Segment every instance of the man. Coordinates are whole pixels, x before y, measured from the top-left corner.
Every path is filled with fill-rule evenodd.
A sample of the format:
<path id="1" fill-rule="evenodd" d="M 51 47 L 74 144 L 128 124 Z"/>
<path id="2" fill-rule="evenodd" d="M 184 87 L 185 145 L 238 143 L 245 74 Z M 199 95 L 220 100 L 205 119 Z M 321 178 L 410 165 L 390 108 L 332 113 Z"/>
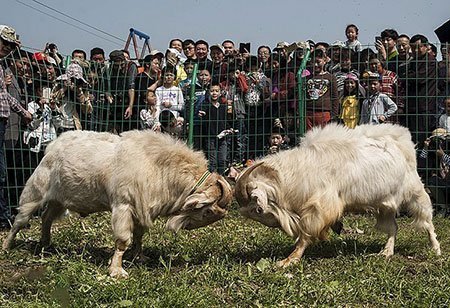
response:
<path id="1" fill-rule="evenodd" d="M 410 38 L 410 46 L 412 53 L 412 59 L 409 64 L 406 83 L 407 89 L 406 107 L 407 121 L 406 125 L 410 129 L 414 142 L 421 142 L 425 140 L 435 128 L 436 124 L 437 106 L 436 102 L 437 88 L 437 61 L 428 51 L 429 43 L 427 38 L 421 34 L 417 34 Z"/>
<path id="2" fill-rule="evenodd" d="M 235 49 L 235 45 L 233 41 L 227 39 L 222 42 L 222 47 L 224 48 L 225 58 L 225 62 L 231 62 L 234 58 L 237 53 L 237 50 Z"/>
<path id="3" fill-rule="evenodd" d="M 209 49 L 209 45 L 206 41 L 202 40 L 199 40 L 195 42 L 195 53 L 199 67 L 199 69 L 206 69 L 211 70 L 212 61 L 208 59 Z"/>
<path id="4" fill-rule="evenodd" d="M 109 55 L 111 65 L 110 70 L 110 91 L 114 98 L 114 103 L 113 103 L 109 122 L 111 126 L 109 128 L 112 132 L 120 134 L 124 131 L 137 128 L 138 121 L 135 115 L 132 119 L 135 94 L 135 79 L 137 75 L 137 69 L 136 65 L 130 65 L 125 56 L 123 50 L 114 50 Z"/>
<path id="5" fill-rule="evenodd" d="M 12 76 L 5 76 L 2 66 L 0 64 L 0 229 L 8 229 L 10 226 L 11 215 L 7 205 L 3 190 L 6 178 L 6 167 L 3 147 L 4 145 L 5 130 L 9 116 L 10 116 L 11 109 L 16 112 L 22 115 L 27 121 L 31 121 L 32 117 L 30 113 L 20 105 L 18 101 L 7 92 L 7 84 L 11 83 Z M 5 25 L 0 25 L 0 60 L 2 60 L 8 56 L 13 50 L 20 46 L 20 42 L 17 37 L 14 29 Z"/>

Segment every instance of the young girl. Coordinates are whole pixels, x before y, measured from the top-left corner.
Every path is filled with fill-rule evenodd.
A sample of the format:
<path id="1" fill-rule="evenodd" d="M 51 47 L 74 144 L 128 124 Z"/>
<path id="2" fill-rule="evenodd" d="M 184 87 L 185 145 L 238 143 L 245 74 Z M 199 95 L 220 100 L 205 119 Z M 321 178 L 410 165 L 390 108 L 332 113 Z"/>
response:
<path id="1" fill-rule="evenodd" d="M 140 112 L 140 116 L 142 123 L 142 128 L 145 129 L 151 129 L 155 131 L 160 131 L 160 126 L 156 104 L 157 100 L 154 91 L 150 90 L 147 90 L 146 97 L 147 108 L 141 110 Z"/>
<path id="2" fill-rule="evenodd" d="M 360 108 L 359 99 L 359 81 L 356 75 L 350 73 L 345 77 L 344 84 L 344 92 L 343 96 L 341 100 L 341 111 L 340 118 L 345 126 L 351 128 L 355 128 L 359 121 Z"/>
<path id="3" fill-rule="evenodd" d="M 347 38 L 347 41 L 345 42 L 346 46 L 353 50 L 355 52 L 359 52 L 362 50 L 362 46 L 360 42 L 358 40 L 358 34 L 359 30 L 357 26 L 353 24 L 349 24 L 351 25 L 347 25 L 345 33 Z"/>
<path id="4" fill-rule="evenodd" d="M 182 114 L 185 105 L 183 95 L 181 89 L 178 87 L 173 85 L 176 75 L 176 69 L 167 65 L 162 71 L 163 81 L 163 85 L 157 88 L 155 92 L 157 100 L 157 108 L 160 113 L 165 110 L 169 110 L 178 121 L 184 121 Z"/>

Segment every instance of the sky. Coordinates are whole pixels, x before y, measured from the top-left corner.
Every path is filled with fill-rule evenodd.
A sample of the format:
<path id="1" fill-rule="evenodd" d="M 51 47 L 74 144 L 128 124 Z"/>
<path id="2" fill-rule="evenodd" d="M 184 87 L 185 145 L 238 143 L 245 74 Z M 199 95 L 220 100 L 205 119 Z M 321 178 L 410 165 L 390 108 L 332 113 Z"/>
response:
<path id="1" fill-rule="evenodd" d="M 102 47 L 107 54 L 114 49 L 123 49 L 131 27 L 150 36 L 150 44 L 153 49 L 165 50 L 171 38 L 191 39 L 195 40 L 204 39 L 211 45 L 219 43 L 226 39 L 232 39 L 237 45 L 241 42 L 251 42 L 251 53 L 255 54 L 258 46 L 267 45 L 273 48 L 280 41 L 292 42 L 310 39 L 331 43 L 337 40 L 345 41 L 345 25 L 352 23 L 359 27 L 359 39 L 363 45 L 373 44 L 375 37 L 384 29 L 391 28 L 411 36 L 418 33 L 423 34 L 432 42 L 438 42 L 434 30 L 450 18 L 450 0 L 427 1 L 407 0 L 348 1 L 338 0 L 304 1 L 296 0 L 236 0 L 218 1 L 196 0 L 133 1 L 115 0 L 102 1 L 98 0 L 2 0 L 2 17 L 0 23 L 12 26 L 20 36 L 23 46 L 42 50 L 47 42 L 57 43 L 60 53 L 65 55 L 76 49 L 83 49 L 88 53 L 94 47 Z"/>

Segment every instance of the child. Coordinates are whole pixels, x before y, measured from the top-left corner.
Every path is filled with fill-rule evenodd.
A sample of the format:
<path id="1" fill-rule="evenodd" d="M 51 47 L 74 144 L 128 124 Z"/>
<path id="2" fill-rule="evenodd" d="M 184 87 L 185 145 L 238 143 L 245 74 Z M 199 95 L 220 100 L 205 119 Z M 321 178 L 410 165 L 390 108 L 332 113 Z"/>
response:
<path id="1" fill-rule="evenodd" d="M 210 86 L 208 95 L 206 97 L 205 103 L 199 112 L 199 116 L 203 119 L 202 124 L 203 132 L 206 136 L 206 143 L 207 155 L 209 162 L 209 168 L 211 172 L 217 171 L 219 174 L 223 174 L 227 166 L 227 138 L 219 138 L 219 134 L 227 129 L 227 105 L 222 103 L 221 102 L 221 89 L 219 84 L 214 83 Z"/>
<path id="2" fill-rule="evenodd" d="M 309 130 L 316 126 L 323 126 L 330 122 L 333 117 L 338 116 L 339 112 L 339 101 L 336 77 L 323 69 L 326 63 L 326 56 L 322 49 L 318 50 L 315 50 L 312 56 L 313 65 L 314 65 L 313 73 L 307 77 L 306 86 L 307 86 L 306 109 L 306 124 L 307 130 Z"/>
<path id="3" fill-rule="evenodd" d="M 160 131 L 160 124 L 159 122 L 157 109 L 156 105 L 157 99 L 154 91 L 150 90 L 147 90 L 146 97 L 147 108 L 143 109 L 140 111 L 140 115 L 142 127 L 144 129 L 151 129 L 155 131 Z"/>
<path id="4" fill-rule="evenodd" d="M 359 52 L 362 50 L 362 46 L 360 42 L 359 40 L 358 42 L 358 34 L 359 30 L 357 26 L 353 24 L 349 24 L 346 28 L 345 35 L 346 33 L 347 40 L 345 43 L 346 46 L 353 50 L 353 52 Z"/>
<path id="5" fill-rule="evenodd" d="M 361 112 L 360 124 L 379 124 L 383 123 L 397 111 L 397 105 L 387 95 L 380 92 L 381 88 L 381 80 L 379 74 L 369 72 L 365 72 L 362 76 L 368 79 L 368 87 L 369 97 L 364 100 L 362 105 Z"/>
<path id="6" fill-rule="evenodd" d="M 32 114 L 33 120 L 28 124 L 28 128 L 23 134 L 24 143 L 30 147 L 31 152 L 39 153 L 43 155 L 47 145 L 57 137 L 57 131 L 62 119 L 62 115 L 56 106 L 54 101 L 47 97 L 49 95 L 42 95 L 43 91 L 39 85 L 35 85 L 36 94 L 40 96 L 34 101 L 29 102 L 28 107 L 28 111 Z"/>
<path id="7" fill-rule="evenodd" d="M 438 127 L 440 128 L 444 128 L 446 130 L 447 134 L 450 134 L 450 97 L 448 97 L 444 100 L 444 104 L 446 112 L 439 117 L 438 123 Z"/>
<path id="8" fill-rule="evenodd" d="M 190 87 L 192 82 L 194 67 L 194 61 L 188 60 L 184 63 L 184 69 L 187 75 L 186 79 L 181 80 L 178 86 L 179 86 L 183 93 L 184 97 L 188 98 L 190 94 Z"/>
<path id="9" fill-rule="evenodd" d="M 284 150 L 289 149 L 289 145 L 285 142 L 285 134 L 284 129 L 278 126 L 274 126 L 272 129 L 271 134 L 269 138 L 269 147 L 267 151 L 267 154 L 274 154 L 280 151 L 280 150 Z"/>
<path id="10" fill-rule="evenodd" d="M 183 95 L 181 89 L 178 87 L 173 85 L 176 74 L 176 69 L 170 66 L 166 66 L 162 71 L 163 81 L 163 85 L 156 89 L 155 93 L 157 100 L 157 106 L 158 114 L 165 110 L 169 110 L 177 120 L 177 122 L 184 122 L 184 120 L 180 113 L 183 111 L 185 105 Z"/>
<path id="11" fill-rule="evenodd" d="M 355 74 L 349 73 L 346 77 L 344 81 L 344 92 L 343 97 L 341 100 L 341 111 L 340 118 L 345 126 L 351 128 L 355 128 L 359 121 L 360 106 L 359 101 L 359 80 Z"/>

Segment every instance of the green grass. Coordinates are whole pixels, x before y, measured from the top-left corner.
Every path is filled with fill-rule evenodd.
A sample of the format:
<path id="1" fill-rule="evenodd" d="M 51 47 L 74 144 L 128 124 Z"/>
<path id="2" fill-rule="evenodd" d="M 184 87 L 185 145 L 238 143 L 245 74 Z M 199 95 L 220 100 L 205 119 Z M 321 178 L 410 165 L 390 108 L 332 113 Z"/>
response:
<path id="1" fill-rule="evenodd" d="M 114 251 L 108 212 L 83 219 L 73 216 L 56 223 L 53 228 L 52 247 L 41 251 L 37 245 L 40 229 L 40 220 L 33 219 L 30 229 L 20 231 L 13 250 L 0 253 L 0 307 L 221 307 L 225 306 L 254 307 L 280 306 L 387 307 L 448 307 L 450 303 L 450 264 L 449 260 L 450 220 L 440 217 L 434 219 L 443 254 L 437 258 L 429 247 L 426 235 L 411 228 L 411 219 L 405 217 L 399 218 L 399 232 L 394 257 L 387 259 L 377 255 L 385 244 L 386 236 L 373 229 L 374 221 L 370 216 L 350 216 L 345 218 L 344 225 L 354 231 L 338 236 L 331 233 L 328 241 L 317 243 L 309 247 L 300 263 L 286 269 L 278 269 L 274 262 L 285 257 L 291 252 L 294 242 L 280 231 L 243 218 L 233 209 L 225 219 L 206 228 L 174 234 L 164 231 L 164 221 L 160 220 L 144 237 L 144 253 L 150 259 L 143 264 L 137 264 L 128 258 L 123 265 L 130 275 L 130 279 L 117 281 L 107 275 L 108 262 Z M 2 241 L 7 233 L 1 233 Z"/>

